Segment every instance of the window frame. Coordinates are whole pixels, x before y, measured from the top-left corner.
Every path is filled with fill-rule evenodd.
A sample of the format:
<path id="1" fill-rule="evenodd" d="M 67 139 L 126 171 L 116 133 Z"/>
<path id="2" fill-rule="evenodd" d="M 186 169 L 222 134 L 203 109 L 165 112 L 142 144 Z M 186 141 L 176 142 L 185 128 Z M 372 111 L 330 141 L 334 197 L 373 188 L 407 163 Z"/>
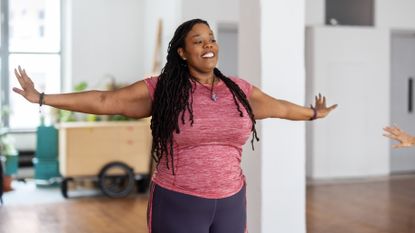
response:
<path id="1" fill-rule="evenodd" d="M 27 54 L 34 55 L 58 55 L 60 59 L 60 70 L 59 75 L 60 91 L 62 90 L 63 84 L 63 72 L 64 68 L 63 55 L 63 30 L 64 23 L 63 21 L 64 17 L 63 4 L 64 4 L 63 0 L 58 0 L 60 5 L 59 11 L 60 23 L 60 28 L 59 35 L 60 33 L 59 50 L 56 52 L 26 52 L 22 51 L 16 52 L 10 52 L 9 47 L 9 2 L 13 0 L 0 0 L 0 21 L 1 33 L 0 40 L 1 38 L 0 51 L 0 77 L 2 77 L 0 83 L 0 102 L 1 106 L 10 106 L 10 95 L 13 94 L 11 89 L 9 87 L 11 78 L 14 78 L 14 74 L 9 72 L 9 59 L 10 55 L 23 55 Z M 36 127 L 32 128 L 9 128 L 9 131 L 13 133 L 21 133 L 34 132 L 36 131 Z M 7 115 L 2 119 L 5 127 L 10 127 L 10 117 L 11 116 Z"/>

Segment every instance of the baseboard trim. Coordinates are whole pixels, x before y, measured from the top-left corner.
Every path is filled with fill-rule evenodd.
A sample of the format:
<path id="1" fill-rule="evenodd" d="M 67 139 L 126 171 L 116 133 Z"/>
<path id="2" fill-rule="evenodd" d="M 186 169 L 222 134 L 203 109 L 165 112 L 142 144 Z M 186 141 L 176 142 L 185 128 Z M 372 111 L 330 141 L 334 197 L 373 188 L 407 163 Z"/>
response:
<path id="1" fill-rule="evenodd" d="M 409 172 L 411 173 L 403 173 L 387 175 L 375 176 L 355 177 L 349 178 L 351 177 L 345 178 L 321 178 L 317 179 L 311 178 L 307 178 L 306 182 L 307 186 L 324 185 L 342 184 L 359 183 L 377 182 L 381 182 L 400 179 L 398 180 L 405 179 L 413 178 L 415 177 L 415 173 L 413 172 Z"/>

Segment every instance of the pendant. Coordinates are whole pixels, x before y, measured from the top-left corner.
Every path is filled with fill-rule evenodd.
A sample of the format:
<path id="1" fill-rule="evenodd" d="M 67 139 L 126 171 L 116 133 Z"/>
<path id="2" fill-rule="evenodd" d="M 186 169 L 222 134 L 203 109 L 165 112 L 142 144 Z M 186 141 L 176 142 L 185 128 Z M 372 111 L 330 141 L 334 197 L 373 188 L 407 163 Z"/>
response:
<path id="1" fill-rule="evenodd" d="M 212 93 L 211 97 L 212 101 L 216 102 L 217 101 L 217 97 L 216 93 Z"/>

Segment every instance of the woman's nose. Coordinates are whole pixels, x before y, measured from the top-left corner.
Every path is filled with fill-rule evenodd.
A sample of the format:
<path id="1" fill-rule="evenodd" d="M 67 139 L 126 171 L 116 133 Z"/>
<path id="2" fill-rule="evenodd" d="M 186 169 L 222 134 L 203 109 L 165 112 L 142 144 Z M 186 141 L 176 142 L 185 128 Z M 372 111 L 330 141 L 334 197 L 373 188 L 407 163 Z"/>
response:
<path id="1" fill-rule="evenodd" d="M 212 46 L 213 46 L 211 42 L 206 42 L 204 45 L 205 48 L 212 48 Z"/>

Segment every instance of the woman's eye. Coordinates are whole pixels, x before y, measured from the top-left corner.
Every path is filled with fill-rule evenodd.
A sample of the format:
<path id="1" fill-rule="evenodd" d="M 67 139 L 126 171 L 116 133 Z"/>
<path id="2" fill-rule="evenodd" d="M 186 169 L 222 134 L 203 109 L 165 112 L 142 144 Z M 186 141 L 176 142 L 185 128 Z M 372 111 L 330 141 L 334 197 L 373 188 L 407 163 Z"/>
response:
<path id="1" fill-rule="evenodd" d="M 201 44 L 203 42 L 201 41 L 195 41 L 194 44 Z"/>
<path id="2" fill-rule="evenodd" d="M 216 39 L 211 39 L 212 44 L 213 43 L 216 43 L 217 42 Z"/>

